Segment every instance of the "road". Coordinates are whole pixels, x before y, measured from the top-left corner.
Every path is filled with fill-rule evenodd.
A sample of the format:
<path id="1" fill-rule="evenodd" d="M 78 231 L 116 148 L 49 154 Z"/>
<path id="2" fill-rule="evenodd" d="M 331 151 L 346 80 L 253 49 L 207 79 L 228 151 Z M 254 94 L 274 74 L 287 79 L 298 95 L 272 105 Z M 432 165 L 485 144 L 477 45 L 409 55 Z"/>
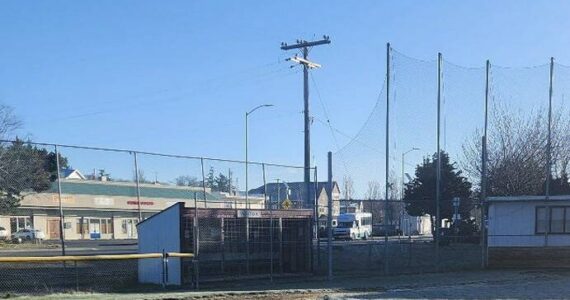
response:
<path id="1" fill-rule="evenodd" d="M 71 240 L 66 242 L 66 255 L 81 255 L 124 254 L 137 253 L 137 240 Z M 36 245 L 29 245 L 23 244 L 19 245 L 15 248 L 0 249 L 0 256 L 54 256 L 61 255 L 62 252 L 59 241 L 53 241 L 44 241 L 42 246 Z"/>
<path id="2" fill-rule="evenodd" d="M 66 242 L 66 255 L 128 254 L 137 253 L 137 240 L 70 240 Z M 55 240 L 44 241 L 42 246 L 25 244 L 17 245 L 16 248 L 0 248 L 0 256 L 56 256 L 62 254 L 60 242 Z M 374 237 L 367 240 L 333 240 L 333 246 L 354 245 L 384 244 L 384 237 Z M 404 237 L 391 236 L 388 243 L 398 243 L 400 242 L 407 243 L 408 239 Z M 417 236 L 411 238 L 414 243 L 428 242 L 432 240 L 428 237 L 421 237 Z M 327 239 L 321 239 L 320 242 L 321 247 L 325 247 L 327 243 Z"/>

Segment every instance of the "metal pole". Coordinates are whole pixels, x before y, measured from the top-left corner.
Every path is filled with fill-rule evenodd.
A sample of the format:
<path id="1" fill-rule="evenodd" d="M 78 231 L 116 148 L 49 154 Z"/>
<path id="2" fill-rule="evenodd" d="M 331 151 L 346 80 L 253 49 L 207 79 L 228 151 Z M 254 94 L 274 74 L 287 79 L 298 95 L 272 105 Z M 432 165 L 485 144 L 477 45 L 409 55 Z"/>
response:
<path id="1" fill-rule="evenodd" d="M 273 273 L 274 269 L 273 264 L 274 257 L 273 256 L 273 211 L 271 205 L 269 205 L 270 217 L 270 222 L 269 226 L 270 232 L 269 236 L 270 242 L 270 281 L 273 282 Z M 263 162 L 262 165 L 263 178 L 264 192 L 264 202 L 267 203 L 267 189 L 266 176 L 265 165 Z"/>
<path id="2" fill-rule="evenodd" d="M 332 227 L 332 212 L 333 206 L 332 191 L 333 187 L 332 174 L 332 152 L 328 151 L 328 180 L 327 199 L 328 197 L 327 206 L 328 210 L 327 217 L 327 235 L 328 233 L 327 242 L 328 264 L 328 270 L 327 277 L 329 281 L 332 280 L 333 273 L 332 272 L 332 262 L 333 264 L 332 255 L 332 234 L 333 236 Z"/>
<path id="3" fill-rule="evenodd" d="M 488 110 L 489 88 L 489 82 L 490 62 L 488 59 L 486 62 L 486 73 L 485 92 L 484 115 L 484 132 L 482 140 L 482 167 L 481 190 L 481 248 L 482 254 L 481 267 L 486 269 L 487 263 L 487 255 L 486 246 L 487 242 L 486 231 L 486 207 L 487 185 L 487 141 L 488 119 Z"/>
<path id="4" fill-rule="evenodd" d="M 438 52 L 437 71 L 438 69 L 437 90 L 437 154 L 436 177 L 436 221 L 436 225 L 435 229 L 436 233 L 435 241 L 436 263 L 436 270 L 439 271 L 440 255 L 439 251 L 440 229 L 441 224 L 440 217 L 441 177 L 441 160 L 440 137 L 441 109 L 441 74 L 442 54 Z"/>
<path id="5" fill-rule="evenodd" d="M 246 228 L 245 226 L 246 232 L 246 271 L 248 275 L 250 271 L 250 259 L 249 254 L 250 256 L 249 250 L 250 246 L 249 227 L 249 213 L 250 205 L 248 195 L 249 191 L 248 184 L 248 119 L 249 113 L 246 112 L 245 117 L 245 193 L 246 207 L 245 214 Z"/>
<path id="6" fill-rule="evenodd" d="M 385 148 L 386 153 L 385 160 L 385 197 L 384 216 L 383 220 L 384 228 L 384 273 L 387 274 L 389 273 L 388 259 L 388 239 L 387 226 L 388 228 L 387 216 L 389 192 L 389 132 L 390 96 L 390 60 L 391 48 L 390 43 L 387 43 L 386 56 L 386 130 L 385 137 L 386 143 Z"/>
<path id="7" fill-rule="evenodd" d="M 143 221 L 142 220 L 142 214 L 140 200 L 140 183 L 138 165 L 137 156 L 137 152 L 132 152 L 134 157 L 135 177 L 137 204 L 138 213 L 139 217 L 139 222 Z"/>
<path id="8" fill-rule="evenodd" d="M 405 169 L 405 164 L 404 159 L 405 161 L 405 156 L 406 152 L 402 153 L 402 158 L 401 163 L 402 161 L 401 170 L 401 193 L 400 197 L 402 202 L 404 199 L 405 179 L 404 181 L 405 172 L 404 167 Z"/>
<path id="9" fill-rule="evenodd" d="M 400 201 L 403 202 L 399 204 L 401 204 L 402 215 L 403 217 L 405 210 L 403 209 L 403 205 L 405 186 L 405 155 L 406 155 L 411 152 L 417 150 L 419 150 L 419 148 L 413 147 L 413 148 L 407 151 L 402 153 L 402 157 L 401 184 L 401 192 Z M 408 235 L 409 237 L 410 235 L 410 223 L 409 216 L 407 216 L 406 221 L 407 219 Z"/>
<path id="10" fill-rule="evenodd" d="M 320 219 L 319 211 L 318 194 L 317 196 L 318 190 L 318 179 L 317 168 L 315 165 L 315 175 L 314 173 L 315 180 L 314 178 L 315 184 L 315 210 L 316 218 L 315 216 L 316 222 L 316 227 L 317 253 L 317 264 L 319 271 L 321 266 L 320 261 L 321 261 L 320 256 L 320 239 L 319 235 Z"/>
<path id="11" fill-rule="evenodd" d="M 306 196 L 304 201 L 307 208 L 309 206 L 310 184 L 310 125 L 309 102 L 309 95 L 308 70 L 309 66 L 307 64 L 303 64 L 304 93 L 304 128 L 305 132 L 304 137 L 304 172 L 305 194 Z M 308 60 L 308 47 L 303 47 L 302 51 L 304 60 Z"/>
<path id="12" fill-rule="evenodd" d="M 57 183 L 58 189 L 59 211 L 59 215 L 60 223 L 59 221 L 60 233 L 60 239 L 62 250 L 62 256 L 66 255 L 65 245 L 64 228 L 64 219 L 61 190 L 61 184 L 60 165 L 59 154 L 57 145 L 55 145 L 56 166 L 57 170 Z"/>
<path id="13" fill-rule="evenodd" d="M 206 184 L 205 179 L 204 162 L 204 158 L 202 157 L 200 158 L 201 162 L 201 168 L 202 180 L 203 194 L 204 208 L 207 208 L 206 197 Z"/>
<path id="14" fill-rule="evenodd" d="M 400 233 L 398 237 L 400 241 L 400 238 L 403 234 L 402 226 L 402 222 L 404 215 L 405 211 L 403 203 L 404 199 L 405 182 L 404 178 L 405 174 L 404 168 L 405 164 L 405 158 L 406 152 L 402 153 L 402 167 L 401 182 L 400 209 L 399 229 Z M 409 235 L 409 230 L 408 233 Z"/>
<path id="15" fill-rule="evenodd" d="M 195 286 L 197 290 L 199 286 L 199 223 L 197 203 L 197 194 L 198 193 L 194 192 L 194 218 L 193 222 L 194 250 L 194 255 L 193 262 L 194 262 L 193 266 L 195 277 Z"/>
<path id="16" fill-rule="evenodd" d="M 552 173 L 551 135 L 552 125 L 552 108 L 553 86 L 554 64 L 554 59 L 555 58 L 551 57 L 550 62 L 549 87 L 548 117 L 547 142 L 547 161 L 546 172 L 545 197 L 545 201 L 548 202 L 550 197 L 550 184 Z M 548 235 L 550 220 L 550 209 L 547 202 L 546 209 L 546 224 L 547 224 L 544 236 L 545 238 L 544 243 L 545 247 L 548 246 Z"/>
<path id="17" fill-rule="evenodd" d="M 251 208 L 250 207 L 248 195 L 248 115 L 249 115 L 246 111 L 245 116 L 245 191 L 246 210 L 247 209 Z"/>
<path id="18" fill-rule="evenodd" d="M 318 184 L 316 174 L 316 168 L 315 166 L 313 177 L 313 213 L 314 214 L 312 222 L 313 222 L 312 231 L 313 233 L 311 239 L 310 247 L 311 271 L 314 272 L 314 266 L 315 258 L 314 256 L 315 252 L 314 250 L 315 242 L 316 240 L 318 245 L 318 226 L 317 203 L 317 188 Z M 317 253 L 318 255 L 318 250 Z"/>

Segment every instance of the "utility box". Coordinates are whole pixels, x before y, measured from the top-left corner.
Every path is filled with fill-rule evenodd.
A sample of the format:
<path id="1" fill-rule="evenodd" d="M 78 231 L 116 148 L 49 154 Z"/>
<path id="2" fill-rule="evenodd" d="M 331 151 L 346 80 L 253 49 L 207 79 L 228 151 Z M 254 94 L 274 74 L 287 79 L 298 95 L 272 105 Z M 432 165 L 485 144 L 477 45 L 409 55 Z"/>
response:
<path id="1" fill-rule="evenodd" d="M 154 253 L 181 252 L 181 215 L 185 203 L 179 202 L 160 212 L 137 224 L 138 238 L 138 254 Z M 182 281 L 181 262 L 180 258 L 172 258 L 168 259 L 168 268 L 164 268 L 162 259 L 140 259 L 138 263 L 138 275 L 139 283 L 145 283 L 175 285 L 180 285 Z"/>

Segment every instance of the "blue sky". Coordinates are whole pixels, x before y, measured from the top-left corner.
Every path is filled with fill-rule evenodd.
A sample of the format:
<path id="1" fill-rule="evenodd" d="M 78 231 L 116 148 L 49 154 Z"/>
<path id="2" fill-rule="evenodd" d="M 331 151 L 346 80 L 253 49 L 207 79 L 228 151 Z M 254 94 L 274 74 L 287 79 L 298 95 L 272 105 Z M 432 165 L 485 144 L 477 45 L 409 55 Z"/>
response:
<path id="1" fill-rule="evenodd" d="M 244 112 L 259 104 L 272 103 L 275 107 L 256 112 L 250 119 L 250 159 L 298 165 L 303 164 L 302 74 L 283 59 L 293 54 L 279 50 L 280 43 L 329 35 L 333 43 L 313 49 L 310 57 L 324 67 L 314 71 L 311 86 L 313 124 L 312 145 L 314 160 L 324 171 L 327 150 L 335 151 L 349 140 L 338 132 L 336 145 L 329 129 L 320 122 L 326 119 L 325 106 L 333 126 L 349 136 L 355 135 L 367 119 L 381 91 L 385 72 L 385 44 L 390 41 L 394 48 L 407 55 L 426 60 L 433 60 L 439 51 L 447 60 L 463 66 L 483 67 L 486 58 L 499 65 L 516 67 L 545 64 L 552 55 L 561 63 L 570 64 L 570 36 L 566 32 L 570 25 L 567 15 L 570 3 L 561 1 L 360 1 L 180 1 L 3 1 L 0 5 L 0 101 L 13 107 L 25 124 L 20 133 L 38 141 L 147 150 L 151 151 L 237 159 L 243 159 Z M 417 153 L 416 161 L 425 153 Z"/>

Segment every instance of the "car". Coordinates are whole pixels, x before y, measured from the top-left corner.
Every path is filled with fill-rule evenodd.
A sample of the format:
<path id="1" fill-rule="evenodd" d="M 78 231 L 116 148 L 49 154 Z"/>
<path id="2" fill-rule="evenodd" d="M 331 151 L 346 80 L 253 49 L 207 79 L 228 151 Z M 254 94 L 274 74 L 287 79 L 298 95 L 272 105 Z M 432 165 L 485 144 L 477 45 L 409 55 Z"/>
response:
<path id="1" fill-rule="evenodd" d="M 45 235 L 41 230 L 33 229 L 21 229 L 16 232 L 12 234 L 12 240 L 20 242 L 25 240 L 29 241 L 34 240 L 41 240 L 45 239 Z"/>
<path id="2" fill-rule="evenodd" d="M 397 225 L 395 225 L 374 224 L 372 227 L 372 235 L 375 236 L 383 236 L 387 235 L 390 236 L 394 236 L 401 235 L 402 231 L 395 226 Z"/>
<path id="3" fill-rule="evenodd" d="M 5 240 L 9 238 L 9 234 L 7 230 L 5 228 L 0 226 L 0 240 Z"/>

